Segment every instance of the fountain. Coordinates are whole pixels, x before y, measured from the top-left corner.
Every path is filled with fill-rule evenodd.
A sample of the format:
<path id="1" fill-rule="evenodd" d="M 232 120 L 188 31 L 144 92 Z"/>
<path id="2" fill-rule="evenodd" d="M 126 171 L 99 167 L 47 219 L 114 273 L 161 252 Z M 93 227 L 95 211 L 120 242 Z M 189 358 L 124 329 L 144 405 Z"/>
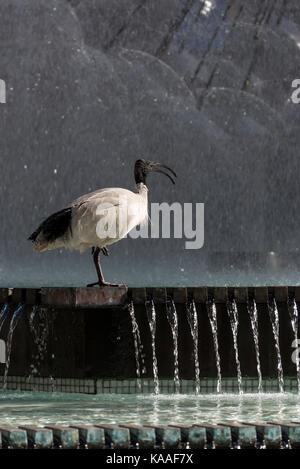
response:
<path id="1" fill-rule="evenodd" d="M 40 307 L 35 305 L 30 312 L 29 317 L 29 325 L 35 347 L 35 353 L 33 357 L 32 363 L 30 365 L 30 373 L 28 378 L 28 382 L 33 376 L 41 375 L 41 364 L 45 361 L 48 343 L 49 329 L 49 325 L 50 319 L 45 308 Z"/>
<path id="2" fill-rule="evenodd" d="M 258 316 L 256 303 L 254 297 L 250 297 L 248 303 L 248 310 L 250 317 L 253 337 L 255 349 L 257 369 L 258 379 L 258 391 L 260 394 L 263 390 L 262 381 L 262 377 L 260 359 L 259 345 L 258 326 Z"/>
<path id="3" fill-rule="evenodd" d="M 194 367 L 195 371 L 195 391 L 198 395 L 200 391 L 200 370 L 198 352 L 198 319 L 197 312 L 195 304 L 194 299 L 190 299 L 187 304 L 186 308 L 188 321 L 193 342 Z"/>
<path id="4" fill-rule="evenodd" d="M 24 305 L 20 304 L 14 312 L 11 319 L 9 327 L 9 330 L 7 338 L 6 353 L 7 354 L 6 358 L 5 371 L 3 381 L 3 389 L 5 390 L 7 386 L 7 379 L 10 363 L 10 362 L 12 343 L 13 334 L 16 327 L 19 319 L 23 311 L 24 307 Z"/>
<path id="5" fill-rule="evenodd" d="M 169 324 L 171 329 L 173 342 L 174 367 L 174 378 L 175 392 L 179 394 L 180 386 L 179 376 L 178 353 L 178 320 L 176 308 L 173 299 L 170 297 L 168 297 L 166 307 L 167 316 Z"/>
<path id="6" fill-rule="evenodd" d="M 141 390 L 141 374 L 140 359 L 141 343 L 139 330 L 135 315 L 133 302 L 132 301 L 128 304 L 128 308 L 131 320 L 133 337 L 134 341 L 135 357 L 136 364 L 137 386 L 139 393 Z"/>
<path id="7" fill-rule="evenodd" d="M 155 342 L 156 336 L 156 313 L 154 304 L 152 299 L 150 298 L 151 299 L 147 299 L 145 303 L 151 335 L 152 357 L 153 372 L 154 386 L 154 392 L 155 394 L 159 394 L 159 388 L 158 369 L 156 353 L 156 346 Z"/>
<path id="8" fill-rule="evenodd" d="M 294 295 L 289 297 L 288 304 L 289 313 L 290 317 L 291 325 L 294 336 L 294 342 L 297 346 L 298 342 L 298 308 L 295 300 Z M 297 352 L 295 355 L 295 359 L 297 378 L 298 393 L 300 393 L 300 370 L 299 355 Z"/>
<path id="9" fill-rule="evenodd" d="M 230 322 L 232 332 L 235 357 L 237 372 L 238 386 L 239 394 L 243 394 L 242 385 L 242 378 L 240 365 L 238 345 L 237 339 L 238 335 L 238 323 L 239 325 L 238 313 L 236 303 L 234 299 L 230 299 L 227 303 L 227 310 Z"/>
<path id="10" fill-rule="evenodd" d="M 269 316 L 270 318 L 275 345 L 276 352 L 277 358 L 277 367 L 278 381 L 279 391 L 284 393 L 284 386 L 283 373 L 281 355 L 279 341 L 279 318 L 277 305 L 275 299 L 271 293 L 270 295 L 268 305 Z"/>
<path id="11" fill-rule="evenodd" d="M 16 294 L 10 298 L 9 309 L 5 301 L 0 311 L 0 320 L 3 326 L 5 315 L 12 311 L 7 334 L 7 359 L 5 365 L 3 390 L 10 400 L 18 400 L 18 390 L 25 391 L 34 390 L 26 399 L 34 399 L 42 432 L 50 430 L 61 446 L 66 445 L 62 438 L 59 425 L 48 426 L 49 417 L 42 402 L 49 402 L 48 408 L 65 416 L 57 423 L 63 425 L 73 424 L 66 432 L 75 427 L 86 435 L 77 409 L 83 409 L 90 423 L 103 431 L 105 445 L 109 447 L 114 431 L 124 427 L 124 446 L 130 439 L 130 445 L 148 445 L 151 438 L 155 445 L 167 448 L 179 444 L 184 448 L 246 448 L 297 447 L 298 424 L 292 422 L 299 420 L 299 394 L 291 392 L 299 377 L 287 380 L 285 393 L 275 394 L 271 392 L 273 384 L 279 382 L 279 391 L 283 390 L 282 355 L 288 373 L 293 376 L 294 364 L 289 362 L 290 350 L 283 341 L 282 351 L 278 349 L 280 336 L 289 326 L 289 321 L 280 328 L 277 301 L 281 301 L 280 307 L 289 310 L 293 336 L 296 337 L 298 314 L 294 291 L 292 296 L 283 289 L 256 289 L 251 296 L 247 289 L 225 289 L 193 288 L 193 291 L 172 289 L 172 293 L 162 288 L 148 290 L 132 289 L 119 299 L 125 302 L 113 307 L 107 299 L 107 305 L 100 306 L 101 314 L 94 314 L 95 306 L 87 306 L 85 292 L 76 290 L 76 311 L 73 305 L 74 297 L 69 290 L 59 297 L 64 304 L 53 306 L 53 291 L 38 292 L 36 304 L 18 303 L 13 299 L 21 296 Z M 28 361 L 21 364 L 16 354 L 20 345 L 29 351 L 22 355 L 26 358 L 34 348 L 27 346 L 30 340 L 39 353 L 33 355 L 36 371 L 31 373 L 29 380 L 19 375 L 21 367 L 28 371 Z M 73 376 L 73 363 L 79 363 L 75 369 L 86 370 L 84 377 L 68 378 L 48 364 L 50 355 L 58 362 L 67 358 Z M 271 379 L 274 373 L 273 363 L 262 352 L 263 348 L 269 354 L 273 343 L 263 342 L 263 331 L 270 328 L 269 317 L 271 321 L 277 353 L 277 380 Z M 254 341 L 257 375 L 249 375 L 248 363 L 244 364 L 245 378 L 241 374 L 240 358 L 244 361 L 245 347 L 251 348 Z M 228 335 L 233 338 L 235 362 L 221 361 L 225 343 L 227 352 Z M 167 341 L 161 343 L 170 331 L 172 338 L 170 348 L 173 358 L 172 363 L 166 364 Z M 19 414 L 11 417 L 10 422 L 19 429 L 29 421 L 24 413 L 21 421 Z M 93 337 L 97 338 L 94 345 L 105 351 L 104 356 L 89 347 Z M 149 376 L 144 370 L 151 362 L 153 373 Z M 231 396 L 237 382 L 239 395 Z M 74 398 L 64 398 L 64 392 L 73 393 Z M 95 363 L 102 366 L 93 372 L 93 358 Z M 106 370 L 116 370 L 117 374 L 109 376 Z M 43 397 L 45 393 L 38 394 L 40 390 L 48 391 L 49 398 Z M 264 308 L 269 308 L 269 316 L 261 313 Z M 133 352 L 127 348 L 132 337 Z M 16 327 L 21 317 L 24 328 Z M 203 376 L 200 389 L 200 362 Z M 4 443 L 6 435 L 0 426 Z M 79 306 L 79 299 L 83 298 L 83 307 Z M 48 367 L 47 377 L 41 374 Z M 160 314 L 158 330 L 157 310 Z M 53 373 L 54 369 L 56 378 L 54 387 Z M 69 350 L 73 341 L 76 347 Z M 260 328 L 260 342 L 258 334 L 258 324 Z M 158 378 L 158 366 L 162 377 Z M 114 445 L 122 444 L 115 439 Z M 146 347 L 142 348 L 141 337 Z M 262 392 L 263 386 L 269 393 Z M 166 315 L 161 313 L 166 307 Z M 127 420 L 130 413 L 130 425 Z"/>
<path id="12" fill-rule="evenodd" d="M 2 327 L 7 315 L 9 311 L 8 305 L 6 302 L 2 308 L 0 312 L 0 333 L 2 328 Z"/>
<path id="13" fill-rule="evenodd" d="M 213 337 L 214 348 L 216 361 L 217 373 L 218 380 L 217 383 L 217 393 L 220 393 L 222 389 L 222 378 L 221 373 L 220 360 L 218 340 L 217 315 L 216 306 L 214 301 L 212 297 L 206 302 L 208 316 L 209 318 L 212 333 Z"/>

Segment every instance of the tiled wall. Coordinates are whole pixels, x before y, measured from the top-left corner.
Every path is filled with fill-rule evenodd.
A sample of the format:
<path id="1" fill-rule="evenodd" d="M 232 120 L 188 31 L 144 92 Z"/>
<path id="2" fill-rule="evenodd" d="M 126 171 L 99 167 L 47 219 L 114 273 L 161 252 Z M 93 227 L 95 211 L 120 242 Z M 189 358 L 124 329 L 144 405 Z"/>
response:
<path id="1" fill-rule="evenodd" d="M 154 384 L 153 380 L 144 378 L 139 381 L 135 379 L 122 380 L 112 379 L 88 379 L 66 378 L 21 377 L 9 376 L 7 382 L 7 390 L 51 392 L 82 393 L 88 394 L 111 393 L 127 394 L 142 393 L 154 393 Z M 200 393 L 215 393 L 217 386 L 217 379 L 206 378 L 200 380 Z M 172 379 L 163 379 L 159 381 L 160 392 L 164 394 L 171 394 L 175 392 L 175 385 Z M 237 379 L 225 378 L 222 381 L 222 392 L 238 392 L 238 386 Z M 258 384 L 258 380 L 254 378 L 243 378 L 243 392 L 257 392 Z M 195 393 L 195 382 L 192 380 L 180 380 L 180 393 Z M 277 379 L 263 379 L 263 388 L 265 392 L 274 392 L 278 391 L 278 383 Z M 288 377 L 284 379 L 284 391 L 291 392 L 297 391 L 297 379 Z M 0 387 L 3 383 L 3 377 L 0 377 Z"/>

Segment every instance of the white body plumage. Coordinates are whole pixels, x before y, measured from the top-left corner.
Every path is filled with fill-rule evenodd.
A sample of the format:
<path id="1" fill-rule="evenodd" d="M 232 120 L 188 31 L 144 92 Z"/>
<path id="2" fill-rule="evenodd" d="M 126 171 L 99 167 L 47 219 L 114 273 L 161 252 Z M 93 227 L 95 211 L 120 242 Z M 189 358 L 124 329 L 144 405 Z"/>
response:
<path id="1" fill-rule="evenodd" d="M 81 252 L 93 247 L 97 247 L 101 248 L 114 243 L 125 237 L 135 226 L 145 223 L 148 218 L 148 190 L 146 184 L 140 183 L 136 185 L 137 192 L 133 192 L 129 190 L 121 188 L 105 188 L 82 196 L 75 200 L 71 205 L 71 220 L 70 227 L 64 234 L 53 241 L 47 241 L 42 230 L 35 240 L 35 250 L 39 252 L 63 247 L 73 250 L 78 250 Z"/>

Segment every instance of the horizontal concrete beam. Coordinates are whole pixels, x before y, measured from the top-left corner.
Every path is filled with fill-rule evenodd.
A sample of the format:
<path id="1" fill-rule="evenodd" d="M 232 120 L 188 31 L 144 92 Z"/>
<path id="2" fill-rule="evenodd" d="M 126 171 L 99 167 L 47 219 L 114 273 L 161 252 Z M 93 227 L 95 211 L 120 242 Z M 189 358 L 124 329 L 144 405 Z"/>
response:
<path id="1" fill-rule="evenodd" d="M 15 304 L 24 303 L 28 305 L 32 305 L 41 304 L 47 306 L 78 308 L 86 308 L 113 307 L 125 305 L 128 301 L 132 300 L 134 304 L 144 304 L 147 298 L 151 297 L 155 304 L 164 304 L 168 296 L 172 297 L 175 303 L 182 304 L 186 303 L 189 299 L 193 298 L 196 303 L 204 303 L 209 299 L 213 298 L 216 303 L 226 303 L 228 299 L 234 298 L 237 303 L 247 303 L 249 296 L 255 299 L 257 303 L 267 303 L 271 294 L 278 303 L 287 302 L 289 297 L 294 297 L 297 302 L 300 302 L 300 287 L 287 286 L 265 287 L 148 287 L 128 288 L 126 285 L 121 287 L 53 287 L 31 288 L 0 288 L 0 304 L 9 303 Z"/>
<path id="2" fill-rule="evenodd" d="M 156 448 L 224 449 L 234 448 L 247 449 L 254 448 L 277 449 L 284 448 L 288 449 L 299 448 L 300 444 L 300 424 L 296 422 L 227 422 L 215 424 L 199 422 L 195 425 L 182 424 L 162 425 L 131 425 L 120 424 L 110 425 L 106 424 L 92 425 L 71 425 L 67 426 L 53 425 L 48 425 L 44 427 L 35 425 L 13 426 L 6 425 L 0 426 L 0 449 L 24 449 L 28 448 L 45 449 L 53 448 L 68 449 L 76 449 L 80 448 L 91 449 L 127 449 L 131 448 L 140 449 L 147 448 L 151 449 Z"/>
<path id="3" fill-rule="evenodd" d="M 127 296 L 128 289 L 125 287 L 100 287 L 90 288 L 86 287 L 66 288 L 41 288 L 41 303 L 48 306 L 65 307 L 86 308 L 108 307 L 124 305 L 128 300 L 128 294 Z"/>

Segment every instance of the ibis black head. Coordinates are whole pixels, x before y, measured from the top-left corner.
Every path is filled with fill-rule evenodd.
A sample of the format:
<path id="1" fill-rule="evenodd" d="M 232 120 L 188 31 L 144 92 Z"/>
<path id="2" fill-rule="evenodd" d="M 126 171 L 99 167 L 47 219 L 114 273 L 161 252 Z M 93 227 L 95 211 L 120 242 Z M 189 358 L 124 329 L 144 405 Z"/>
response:
<path id="1" fill-rule="evenodd" d="M 162 170 L 161 168 L 168 170 L 175 177 L 177 177 L 176 173 L 170 168 L 162 163 L 154 162 L 142 159 L 136 160 L 134 171 L 135 180 L 137 184 L 140 183 L 146 184 L 146 179 L 147 175 L 151 172 L 155 172 L 163 174 L 169 178 L 174 185 L 176 181 L 167 172 Z"/>

